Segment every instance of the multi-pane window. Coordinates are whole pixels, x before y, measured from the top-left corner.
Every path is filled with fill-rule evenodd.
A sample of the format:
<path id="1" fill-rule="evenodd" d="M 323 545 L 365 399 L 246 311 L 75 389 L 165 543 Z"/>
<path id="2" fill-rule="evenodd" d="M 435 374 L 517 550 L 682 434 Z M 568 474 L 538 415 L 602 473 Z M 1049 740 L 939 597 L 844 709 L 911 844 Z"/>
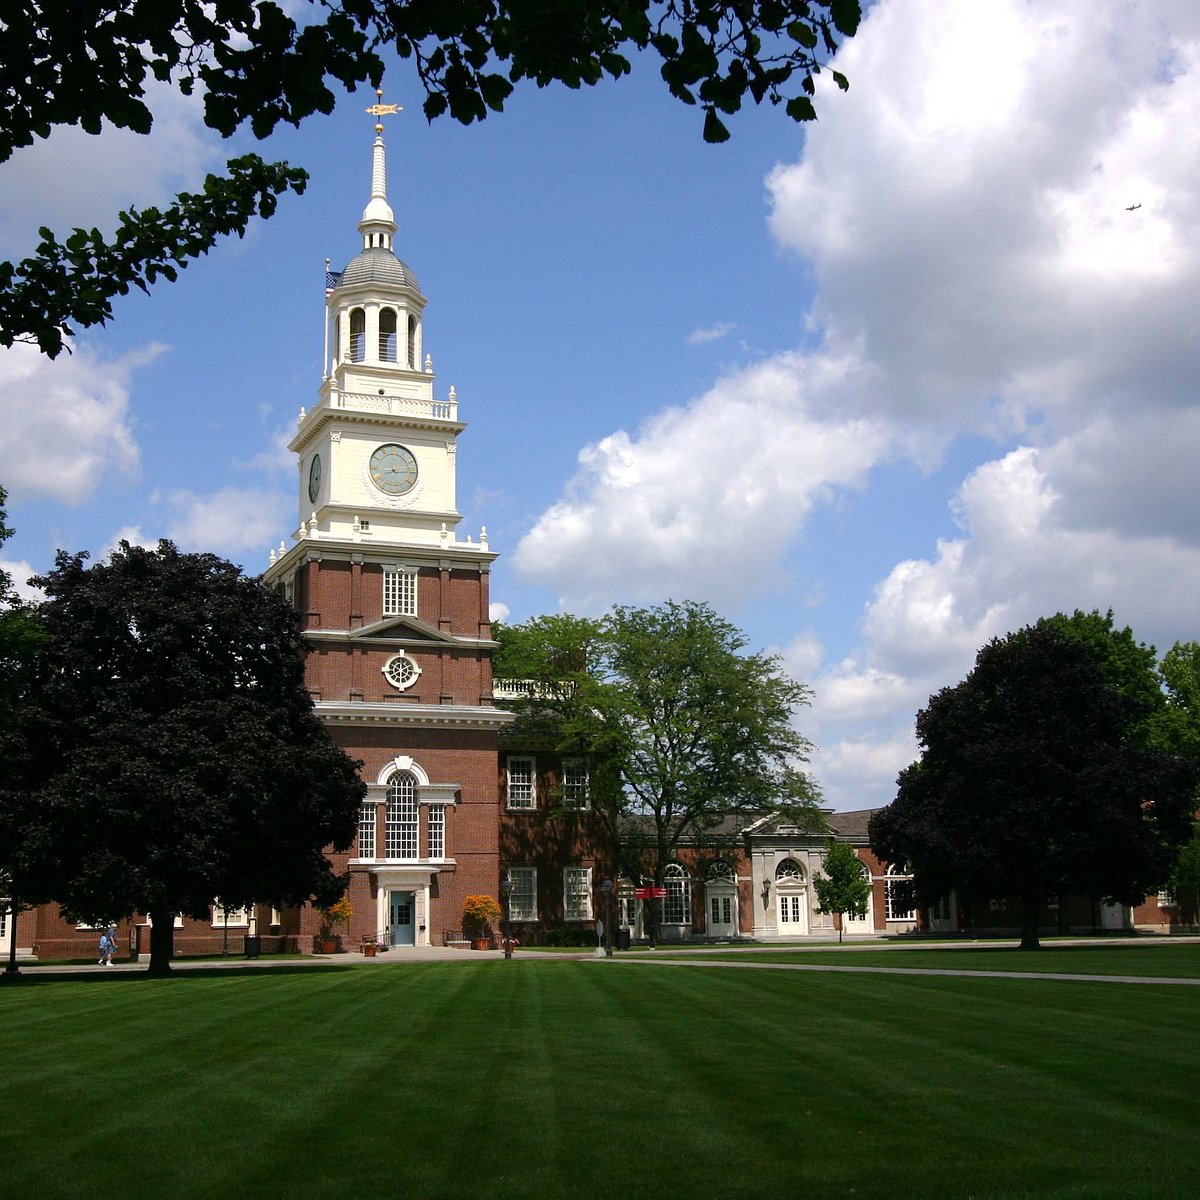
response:
<path id="1" fill-rule="evenodd" d="M 360 808 L 358 832 L 358 853 L 360 858 L 375 859 L 377 851 L 377 809 L 374 802 L 363 803 Z"/>
<path id="2" fill-rule="evenodd" d="M 727 925 L 732 923 L 733 917 L 732 897 L 728 896 L 710 896 L 711 918 L 712 924 L 717 925 L 722 924 Z"/>
<path id="3" fill-rule="evenodd" d="M 219 899 L 214 902 L 212 913 L 212 923 L 214 927 L 233 926 L 248 926 L 252 909 L 248 907 L 232 907 L 227 909 L 223 907 Z"/>
<path id="4" fill-rule="evenodd" d="M 0 943 L 8 938 L 8 923 L 9 909 L 6 907 L 0 907 Z M 0 905 L 7 905 L 7 900 L 0 900 Z"/>
<path id="5" fill-rule="evenodd" d="M 531 810 L 536 807 L 535 772 L 535 761 L 533 757 L 525 756 L 509 756 L 507 764 L 507 779 L 508 805 L 509 809 Z"/>
<path id="6" fill-rule="evenodd" d="M 384 567 L 383 572 L 383 615 L 417 615 L 417 571 L 400 567 Z"/>
<path id="7" fill-rule="evenodd" d="M 564 919 L 568 921 L 587 921 L 592 919 L 591 892 L 591 868 L 567 867 L 563 873 L 564 899 Z"/>
<path id="8" fill-rule="evenodd" d="M 433 804 L 427 808 L 427 824 L 428 858 L 438 860 L 445 858 L 445 805 L 439 804 Z"/>
<path id="9" fill-rule="evenodd" d="M 407 772 L 396 772 L 388 784 L 385 815 L 385 854 L 388 859 L 413 860 L 418 859 L 418 844 L 419 814 L 414 777 Z"/>
<path id="10" fill-rule="evenodd" d="M 512 867 L 508 871 L 512 886 L 509 899 L 510 917 L 511 921 L 537 921 L 536 868 Z"/>
<path id="11" fill-rule="evenodd" d="M 563 759 L 561 774 L 562 806 L 566 809 L 582 810 L 590 808 L 588 789 L 589 780 L 587 763 L 584 758 Z"/>
<path id="12" fill-rule="evenodd" d="M 779 895 L 779 916 L 781 925 L 802 924 L 804 919 L 803 895 Z"/>
<path id="13" fill-rule="evenodd" d="M 663 901 L 662 920 L 664 924 L 683 924 L 690 923 L 691 901 L 691 881 L 683 867 L 677 863 L 667 864 L 664 873 L 664 884 L 668 893 Z"/>
<path id="14" fill-rule="evenodd" d="M 892 864 L 887 869 L 885 883 L 886 921 L 911 920 L 915 917 L 912 877 L 907 872 L 905 868 Z"/>

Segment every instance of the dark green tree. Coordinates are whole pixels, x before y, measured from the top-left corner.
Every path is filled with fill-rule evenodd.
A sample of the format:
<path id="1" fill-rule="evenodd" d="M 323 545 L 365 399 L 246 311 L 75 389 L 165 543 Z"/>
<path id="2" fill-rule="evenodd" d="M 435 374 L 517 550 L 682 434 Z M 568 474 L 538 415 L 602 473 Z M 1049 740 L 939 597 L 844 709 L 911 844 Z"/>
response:
<path id="1" fill-rule="evenodd" d="M 972 899 L 1020 895 L 1023 911 L 1022 948 L 1037 948 L 1040 905 L 1054 895 L 1081 893 L 1132 905 L 1163 884 L 1189 831 L 1196 770 L 1192 761 L 1147 746 L 1141 732 L 1149 702 L 1135 690 L 1112 685 L 1104 656 L 1051 620 L 989 642 L 978 654 L 975 667 L 962 683 L 938 692 L 916 718 L 921 759 L 900 774 L 897 799 L 870 820 L 871 846 L 884 860 L 910 864 L 919 897 L 928 902 L 954 888 Z"/>
<path id="2" fill-rule="evenodd" d="M 96 133 L 106 124 L 147 134 L 153 124 L 145 89 L 154 80 L 203 94 L 206 125 L 227 137 L 248 124 L 256 138 L 335 107 L 335 87 L 351 91 L 366 82 L 378 87 L 386 66 L 399 58 L 412 66 L 425 93 L 424 110 L 430 120 L 445 113 L 466 124 L 500 111 L 517 83 L 588 85 L 630 73 L 632 56 L 657 55 L 663 80 L 672 96 L 703 111 L 705 140 L 722 141 L 729 136 L 721 116 L 738 112 L 745 99 L 781 105 L 794 121 L 814 120 L 815 78 L 862 18 L 858 0 L 420 0 L 302 0 L 285 8 L 272 0 L 118 0 L 100 7 L 80 0 L 13 0 L 0 23 L 0 161 L 65 124 Z M 110 319 L 112 297 L 173 275 L 227 232 L 243 233 L 252 214 L 269 215 L 282 191 L 303 189 L 304 172 L 251 156 L 229 163 L 229 178 L 210 176 L 201 197 L 183 196 L 168 210 L 124 213 L 114 239 L 77 229 L 60 242 L 48 229 L 34 258 L 0 265 L 0 345 L 33 340 L 51 357 L 63 348 L 63 326 L 87 327 Z M 830 70 L 840 88 L 848 81 Z"/>
<path id="3" fill-rule="evenodd" d="M 797 710 L 809 701 L 810 689 L 783 674 L 777 656 L 746 653 L 745 635 L 703 603 L 671 601 L 651 608 L 617 607 L 599 623 L 560 617 L 539 619 L 503 632 L 499 668 L 504 674 L 530 670 L 543 684 L 560 683 L 557 694 L 543 685 L 538 696 L 517 705 L 531 721 L 551 719 L 562 749 L 607 765 L 606 786 L 594 797 L 594 807 L 603 813 L 616 843 L 618 826 L 628 817 L 637 818 L 633 827 L 648 829 L 644 847 L 658 879 L 684 839 L 701 839 L 728 817 L 782 811 L 812 828 L 824 828 L 816 785 L 802 769 L 812 747 L 793 725 Z"/>
<path id="4" fill-rule="evenodd" d="M 22 601 L 11 577 L 6 571 L 0 569 L 0 738 L 12 727 L 29 685 L 36 658 L 45 641 L 45 634 L 32 605 Z M 5 827 L 0 816 L 0 902 L 5 902 L 10 912 L 8 958 L 5 974 L 18 974 L 16 961 L 17 923 L 23 905 L 10 851 L 14 842 L 13 831 Z M 7 492 L 0 486 L 0 545 L 7 541 L 13 531 L 7 524 Z"/>
<path id="5" fill-rule="evenodd" d="M 819 902 L 818 912 L 826 914 L 840 914 L 860 918 L 866 915 L 871 899 L 871 884 L 863 872 L 861 863 L 850 844 L 831 839 L 822 864 L 822 874 L 814 875 L 814 886 Z M 839 924 L 839 945 L 843 940 L 843 926 Z"/>
<path id="6" fill-rule="evenodd" d="M 294 615 L 279 596 L 213 554 L 182 554 L 165 540 L 153 551 L 123 543 L 107 562 L 88 567 L 84 556 L 59 553 L 54 570 L 37 581 L 48 595 L 38 614 L 50 638 L 2 752 L 10 769 L 0 787 L 0 825 L 13 837 L 12 854 L 24 900 L 59 903 L 69 918 L 95 923 L 147 912 L 152 921 L 150 972 L 169 971 L 175 914 L 204 918 L 217 896 L 226 904 L 328 902 L 344 889 L 344 879 L 335 875 L 323 848 L 346 849 L 352 841 L 364 788 L 351 761 L 334 744 L 316 716 L 304 683 L 304 648 Z"/>

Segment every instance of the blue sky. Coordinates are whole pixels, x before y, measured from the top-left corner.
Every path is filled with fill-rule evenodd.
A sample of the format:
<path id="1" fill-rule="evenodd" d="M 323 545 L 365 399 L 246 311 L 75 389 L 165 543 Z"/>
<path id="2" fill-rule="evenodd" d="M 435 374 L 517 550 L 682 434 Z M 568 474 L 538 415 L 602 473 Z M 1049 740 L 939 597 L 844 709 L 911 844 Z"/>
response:
<path id="1" fill-rule="evenodd" d="M 1160 648 L 1199 635 L 1200 517 L 1194 468 L 1200 443 L 1198 289 L 1200 282 L 1200 10 L 1190 3 L 880 0 L 839 59 L 852 90 L 819 95 L 820 123 L 800 128 L 772 109 L 741 114 L 725 146 L 703 144 L 700 115 L 670 100 L 648 60 L 628 79 L 579 92 L 518 90 L 505 113 L 470 128 L 423 121 L 415 80 L 403 63 L 388 72 L 385 98 L 408 108 L 387 123 L 389 194 L 399 225 L 397 247 L 430 298 L 424 331 L 441 396 L 454 384 L 468 428 L 458 457 L 463 532 L 486 525 L 497 562 L 492 597 L 512 618 L 688 597 L 707 600 L 814 687 L 814 704 L 797 721 L 819 748 L 813 765 L 830 805 L 844 809 L 887 803 L 897 771 L 915 755 L 911 720 L 931 692 L 962 677 L 982 641 L 1057 609 L 1104 607 Z M 123 299 L 110 328 L 81 335 L 71 356 L 50 364 L 25 347 L 0 353 L 0 474 L 17 534 L 1 552 L 18 577 L 49 567 L 56 547 L 102 554 L 121 536 L 222 552 L 255 572 L 292 528 L 296 470 L 283 446 L 320 382 L 324 257 L 340 268 L 359 248 L 355 226 L 369 193 L 372 93 L 366 92 L 259 150 L 309 168 L 309 191 L 148 296 Z M 111 227 L 121 206 L 161 203 L 252 142 L 221 143 L 203 128 L 194 104 L 164 92 L 151 138 L 64 131 L 0 168 L 0 252 L 28 253 L 39 224 Z"/>

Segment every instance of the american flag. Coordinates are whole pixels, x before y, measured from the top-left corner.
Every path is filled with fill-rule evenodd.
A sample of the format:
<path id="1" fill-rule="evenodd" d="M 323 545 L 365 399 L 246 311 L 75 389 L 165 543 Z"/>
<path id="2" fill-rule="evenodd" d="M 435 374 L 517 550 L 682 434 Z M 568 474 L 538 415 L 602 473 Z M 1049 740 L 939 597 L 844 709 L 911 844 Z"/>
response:
<path id="1" fill-rule="evenodd" d="M 343 272 L 335 272 L 327 269 L 325 273 L 325 295 L 327 299 L 339 284 Z"/>

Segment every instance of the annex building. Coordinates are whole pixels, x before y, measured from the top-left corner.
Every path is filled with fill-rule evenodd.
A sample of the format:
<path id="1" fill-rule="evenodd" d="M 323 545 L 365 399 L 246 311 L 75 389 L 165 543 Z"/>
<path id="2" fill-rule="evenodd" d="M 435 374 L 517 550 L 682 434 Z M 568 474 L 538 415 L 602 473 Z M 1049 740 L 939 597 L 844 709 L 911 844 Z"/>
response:
<path id="1" fill-rule="evenodd" d="M 605 879 L 611 879 L 612 917 L 636 939 L 651 932 L 647 902 L 634 897 L 637 871 L 614 869 L 598 816 L 589 809 L 587 763 L 517 743 L 509 734 L 511 685 L 493 682 L 489 587 L 492 552 L 486 530 L 463 532 L 455 494 L 459 439 L 467 428 L 454 387 L 440 391 L 423 332 L 427 300 L 411 267 L 396 255 L 397 222 L 388 200 L 383 129 L 376 124 L 368 199 L 358 225 L 361 247 L 341 272 L 328 274 L 326 354 L 315 405 L 301 411 L 289 448 L 296 458 L 296 525 L 271 554 L 263 579 L 281 590 L 296 609 L 308 644 L 308 686 L 318 713 L 341 748 L 360 762 L 368 789 L 354 846 L 333 863 L 350 874 L 350 919 L 337 931 L 342 945 L 427 946 L 461 940 L 463 901 L 471 894 L 500 895 L 500 879 L 509 877 L 512 932 L 531 945 L 568 930 L 585 937 L 606 914 Z M 862 919 L 818 913 L 814 884 L 830 834 L 792 827 L 772 816 L 727 824 L 684 846 L 666 871 L 653 932 L 664 940 L 753 938 L 766 940 L 896 933 L 1019 928 L 1019 911 L 960 914 L 952 897 L 929 911 L 913 907 L 903 869 L 877 860 L 867 846 L 868 811 L 828 814 L 833 836 L 851 843 L 873 890 L 870 911 Z M 216 903 L 208 920 L 178 919 L 176 954 L 240 953 L 246 935 L 256 937 L 262 951 L 315 951 L 320 927 L 313 909 L 223 910 Z M 86 957 L 95 951 L 97 931 L 69 924 L 50 904 L 19 918 L 19 949 L 46 958 Z M 142 919 L 118 927 L 119 958 L 149 950 L 149 929 Z M 1070 915 L 1083 926 L 1128 928 L 1136 914 L 1095 908 Z M 1138 924 L 1166 926 L 1172 916 L 1167 900 L 1137 910 Z M 6 918 L 0 913 L 0 939 L 7 939 Z"/>

